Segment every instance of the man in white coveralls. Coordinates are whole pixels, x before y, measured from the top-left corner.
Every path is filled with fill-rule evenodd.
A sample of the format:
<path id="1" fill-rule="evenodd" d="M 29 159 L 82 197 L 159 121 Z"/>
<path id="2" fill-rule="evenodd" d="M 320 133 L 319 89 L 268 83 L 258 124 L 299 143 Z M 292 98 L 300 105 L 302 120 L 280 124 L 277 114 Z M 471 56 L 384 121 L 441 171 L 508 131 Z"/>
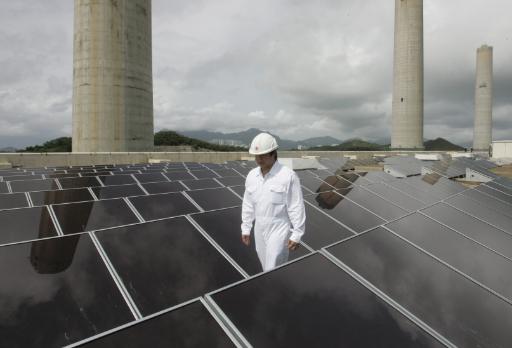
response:
<path id="1" fill-rule="evenodd" d="M 255 221 L 254 232 L 256 250 L 264 272 L 288 261 L 289 250 L 298 249 L 301 238 L 305 231 L 305 210 L 299 178 L 293 170 L 281 165 L 277 160 L 277 151 L 278 145 L 276 139 L 268 133 L 261 133 L 253 139 L 248 153 L 255 155 L 256 162 L 259 166 L 250 171 L 246 179 L 242 211 L 242 241 L 247 247 L 250 243 L 250 235 L 253 223 Z"/>

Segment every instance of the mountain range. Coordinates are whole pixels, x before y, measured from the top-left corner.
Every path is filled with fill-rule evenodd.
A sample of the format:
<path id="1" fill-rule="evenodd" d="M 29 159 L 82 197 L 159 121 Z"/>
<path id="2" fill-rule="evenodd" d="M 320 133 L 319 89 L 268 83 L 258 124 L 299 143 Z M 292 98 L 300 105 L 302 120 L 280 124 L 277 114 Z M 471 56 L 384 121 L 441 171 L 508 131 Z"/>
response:
<path id="1" fill-rule="evenodd" d="M 390 139 L 379 139 L 378 141 L 370 142 L 356 138 L 343 141 L 329 136 L 308 138 L 303 140 L 297 141 L 283 139 L 276 135 L 269 132 L 277 139 L 279 145 L 282 150 L 304 148 L 317 148 L 320 150 L 389 150 Z M 264 131 L 256 128 L 252 128 L 247 130 L 236 133 L 227 133 L 204 131 L 177 131 L 182 135 L 212 143 L 224 145 L 235 145 L 248 147 L 250 143 L 255 136 Z M 435 151 L 438 150 L 463 150 L 464 148 L 458 145 L 454 144 L 443 138 L 438 138 L 434 140 L 424 140 L 425 150 Z"/>
<path id="2" fill-rule="evenodd" d="M 245 131 L 234 133 L 227 133 L 204 131 L 178 131 L 179 134 L 189 137 L 213 143 L 219 143 L 219 139 L 226 142 L 232 142 L 248 147 L 255 136 L 264 131 L 254 128 L 252 128 Z M 275 137 L 281 149 L 297 149 L 299 146 L 307 148 L 317 146 L 325 146 L 339 144 L 343 141 L 329 136 L 310 138 L 298 141 L 283 139 L 276 135 L 269 132 L 271 134 Z"/>

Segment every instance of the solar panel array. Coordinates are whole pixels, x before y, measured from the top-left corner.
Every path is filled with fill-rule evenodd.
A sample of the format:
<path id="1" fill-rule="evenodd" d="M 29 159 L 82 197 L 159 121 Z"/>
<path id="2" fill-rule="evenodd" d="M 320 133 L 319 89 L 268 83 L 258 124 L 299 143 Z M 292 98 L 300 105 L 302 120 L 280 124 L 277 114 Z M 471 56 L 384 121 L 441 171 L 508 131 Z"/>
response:
<path id="1" fill-rule="evenodd" d="M 457 158 L 453 158 L 449 155 L 443 155 L 440 161 L 423 161 L 411 156 L 400 156 L 388 157 L 384 159 L 384 168 L 386 172 L 393 173 L 392 175 L 404 177 L 420 175 L 423 169 L 428 169 L 428 172 L 436 173 L 447 178 L 461 178 L 466 176 L 466 169 L 470 169 L 485 175 L 490 178 L 498 178 L 499 176 L 491 172 L 489 169 L 496 167 L 496 164 L 481 158 L 472 159 L 463 157 Z"/>
<path id="2" fill-rule="evenodd" d="M 501 177 L 470 190 L 436 173 L 399 179 L 382 172 L 334 174 L 343 161 L 322 158 L 324 170 L 298 171 L 306 204 L 307 225 L 301 248 L 292 253 L 288 264 L 263 274 L 252 242 L 248 249 L 240 241 L 240 216 L 245 177 L 254 164 L 242 162 L 219 164 L 197 163 L 174 163 L 0 170 L 0 347 L 112 346 L 234 346 L 281 347 L 285 346 L 416 347 L 460 346 L 465 347 L 508 347 L 512 341 L 512 276 L 512 181 Z"/>
<path id="3" fill-rule="evenodd" d="M 497 178 L 498 176 L 490 171 L 489 169 L 496 167 L 496 165 L 489 161 L 482 159 L 456 158 L 446 155 L 439 161 L 434 162 L 426 166 L 427 167 L 434 172 L 449 178 L 464 177 L 466 174 L 466 169 L 468 168 L 478 172 L 492 178 Z"/>

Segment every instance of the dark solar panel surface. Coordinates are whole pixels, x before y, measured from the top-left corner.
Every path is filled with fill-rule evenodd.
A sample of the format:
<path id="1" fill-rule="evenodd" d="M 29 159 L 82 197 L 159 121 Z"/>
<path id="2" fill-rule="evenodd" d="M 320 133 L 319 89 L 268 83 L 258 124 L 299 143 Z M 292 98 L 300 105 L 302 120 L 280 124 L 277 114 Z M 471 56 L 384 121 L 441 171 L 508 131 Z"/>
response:
<path id="1" fill-rule="evenodd" d="M 144 195 L 145 193 L 139 185 L 135 184 L 131 184 L 127 185 L 116 185 L 100 187 L 95 187 L 91 189 L 94 193 L 98 199 L 118 198 L 122 197 L 137 196 Z"/>
<path id="2" fill-rule="evenodd" d="M 4 194 L 0 194 L 0 210 L 5 209 L 28 207 L 29 205 L 25 194 L 23 193 L 16 193 L 8 194 L 10 193 L 6 193 Z"/>
<path id="3" fill-rule="evenodd" d="M 141 347 L 164 348 L 169 347 L 170 343 L 176 347 L 236 347 L 223 330 L 219 324 L 199 300 L 194 302 L 148 319 L 136 324 L 128 326 L 80 346 L 91 348 L 102 348 L 119 347 L 132 348 Z"/>
<path id="4" fill-rule="evenodd" d="M 97 236 L 105 251 L 124 283 L 129 284 L 129 292 L 143 315 L 151 314 L 197 297 L 203 294 L 242 279 L 242 275 L 216 250 L 186 218 L 180 217 L 173 219 L 168 219 L 98 232 Z"/>
<path id="5" fill-rule="evenodd" d="M 86 201 L 90 201 L 95 200 L 87 188 L 82 188 L 80 189 L 57 190 L 51 191 L 38 191 L 29 193 L 31 200 L 34 206 L 54 204 L 75 202 Z"/>
<path id="6" fill-rule="evenodd" d="M 448 342 L 461 346 L 509 346 L 512 315 L 512 208 L 512 182 L 501 177 L 470 190 L 438 174 L 397 179 L 383 172 L 345 172 L 340 169 L 346 162 L 345 159 L 320 159 L 327 170 L 298 171 L 304 190 L 323 193 L 306 195 L 306 233 L 298 250 L 290 253 L 290 264 L 263 274 L 253 243 L 248 248 L 240 241 L 241 207 L 245 178 L 255 163 L 229 162 L 224 164 L 180 163 L 65 167 L 0 170 L 0 320 L 1 346 L 18 347 L 36 346 L 55 347 L 79 342 L 91 346 L 167 346 L 171 340 L 174 345 L 275 347 L 280 346 L 417 346 L 436 347 Z M 493 166 L 480 160 L 451 161 L 448 170 L 470 167 L 481 172 Z"/>
<path id="7" fill-rule="evenodd" d="M 256 347 L 316 347 L 322 342 L 321 346 L 334 347 L 341 345 L 351 347 L 378 347 L 387 345 L 391 347 L 440 347 L 439 342 L 419 328 L 323 256 L 316 254 L 263 276 L 255 278 L 213 295 L 213 299 L 232 321 L 238 324 L 238 328 L 251 344 Z M 277 323 L 280 333 L 276 335 L 276 326 L 266 324 Z"/>
<path id="8" fill-rule="evenodd" d="M 379 228 L 348 241 L 329 248 L 329 252 L 405 308 L 459 347 L 506 347 L 512 338 L 512 334 L 508 328 L 512 318 L 512 306 L 465 276 L 446 266 L 408 242 L 382 228 Z"/>

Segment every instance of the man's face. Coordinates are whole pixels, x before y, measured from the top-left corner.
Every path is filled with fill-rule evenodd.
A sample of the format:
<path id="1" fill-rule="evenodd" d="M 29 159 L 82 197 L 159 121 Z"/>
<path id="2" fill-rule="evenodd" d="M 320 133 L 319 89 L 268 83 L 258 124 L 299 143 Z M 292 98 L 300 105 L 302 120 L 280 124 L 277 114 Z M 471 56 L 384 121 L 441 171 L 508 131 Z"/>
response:
<path id="1" fill-rule="evenodd" d="M 261 155 L 255 155 L 255 160 L 259 167 L 264 170 L 269 169 L 271 168 L 274 163 L 274 157 L 270 154 L 265 154 Z"/>

